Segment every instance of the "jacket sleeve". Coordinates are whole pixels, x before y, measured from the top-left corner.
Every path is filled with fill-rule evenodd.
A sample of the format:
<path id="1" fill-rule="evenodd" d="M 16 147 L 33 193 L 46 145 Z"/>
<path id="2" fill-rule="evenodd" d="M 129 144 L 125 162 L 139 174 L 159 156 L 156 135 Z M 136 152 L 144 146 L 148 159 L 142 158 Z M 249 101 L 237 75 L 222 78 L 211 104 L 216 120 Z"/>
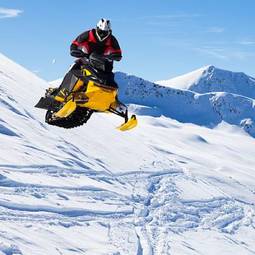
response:
<path id="1" fill-rule="evenodd" d="M 111 45 L 107 46 L 107 48 L 105 50 L 104 55 L 109 56 L 112 60 L 119 61 L 121 60 L 122 56 L 122 51 L 117 40 L 114 36 L 112 36 L 111 41 Z"/>
<path id="2" fill-rule="evenodd" d="M 70 47 L 70 54 L 75 57 L 79 57 L 88 56 L 89 50 L 88 41 L 89 35 L 89 31 L 86 31 L 79 35 L 72 43 Z"/>

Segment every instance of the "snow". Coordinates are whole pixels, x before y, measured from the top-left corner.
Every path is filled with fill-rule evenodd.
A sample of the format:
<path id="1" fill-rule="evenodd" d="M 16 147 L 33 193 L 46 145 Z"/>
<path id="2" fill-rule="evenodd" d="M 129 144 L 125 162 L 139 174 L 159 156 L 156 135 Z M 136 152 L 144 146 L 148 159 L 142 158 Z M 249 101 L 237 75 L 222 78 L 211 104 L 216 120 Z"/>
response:
<path id="1" fill-rule="evenodd" d="M 55 255 L 92 254 L 124 255 L 174 254 L 255 254 L 255 166 L 254 127 L 254 98 L 226 91 L 198 93 L 193 91 L 160 86 L 137 77 L 117 72 L 116 77 L 120 85 L 120 98 L 130 105 L 131 112 L 138 114 L 139 125 L 136 129 L 123 133 L 115 129 L 122 121 L 116 116 L 105 114 L 95 114 L 85 126 L 70 130 L 66 130 L 46 125 L 43 120 L 45 112 L 33 107 L 49 84 L 5 57 L 0 54 L 0 137 L 1 141 L 0 154 L 0 254 L 9 255 L 37 255 L 48 254 Z"/>

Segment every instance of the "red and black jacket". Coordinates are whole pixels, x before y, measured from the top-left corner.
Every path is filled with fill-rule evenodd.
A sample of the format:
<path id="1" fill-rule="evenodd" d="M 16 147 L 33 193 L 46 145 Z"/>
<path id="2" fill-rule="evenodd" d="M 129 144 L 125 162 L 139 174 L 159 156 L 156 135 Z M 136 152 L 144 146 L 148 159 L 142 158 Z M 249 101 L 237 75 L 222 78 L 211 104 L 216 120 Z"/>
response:
<path id="1" fill-rule="evenodd" d="M 116 38 L 112 35 L 111 35 L 103 41 L 99 40 L 96 34 L 96 29 L 91 29 L 93 30 L 86 31 L 78 36 L 72 43 L 70 48 L 71 52 L 71 56 L 72 54 L 73 49 L 74 51 L 80 49 L 88 56 L 93 52 L 97 53 L 98 55 L 111 56 L 112 60 L 119 61 L 121 60 L 122 56 L 122 52 L 120 48 L 119 44 Z"/>

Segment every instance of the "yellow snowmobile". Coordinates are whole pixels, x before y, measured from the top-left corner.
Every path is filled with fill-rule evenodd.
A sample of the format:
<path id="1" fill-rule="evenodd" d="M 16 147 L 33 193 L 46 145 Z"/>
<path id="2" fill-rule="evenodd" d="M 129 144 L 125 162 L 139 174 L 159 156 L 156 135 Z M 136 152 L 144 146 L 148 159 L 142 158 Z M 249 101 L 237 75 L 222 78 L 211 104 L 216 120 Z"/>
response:
<path id="1" fill-rule="evenodd" d="M 50 88 L 46 90 L 45 96 L 41 98 L 35 107 L 48 110 L 47 111 L 45 118 L 46 123 L 60 127 L 67 128 L 73 128 L 82 125 L 88 121 L 88 120 L 94 112 L 109 112 L 124 118 L 124 123 L 118 127 L 119 130 L 124 131 L 129 130 L 137 126 L 137 119 L 135 115 L 132 115 L 129 119 L 127 106 L 122 103 L 117 99 L 118 91 L 118 87 L 116 85 L 107 84 L 107 82 L 98 77 L 98 70 L 90 65 L 82 65 L 81 67 L 82 77 L 78 78 L 77 79 L 70 94 L 65 98 L 59 96 L 59 88 Z"/>

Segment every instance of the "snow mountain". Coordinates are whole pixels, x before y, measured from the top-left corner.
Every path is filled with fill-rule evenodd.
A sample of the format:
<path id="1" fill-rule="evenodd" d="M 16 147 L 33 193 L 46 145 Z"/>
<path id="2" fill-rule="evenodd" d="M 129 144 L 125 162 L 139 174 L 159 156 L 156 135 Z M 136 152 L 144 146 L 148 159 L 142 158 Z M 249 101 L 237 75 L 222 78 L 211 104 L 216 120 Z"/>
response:
<path id="1" fill-rule="evenodd" d="M 242 72 L 233 72 L 217 68 L 211 65 L 210 65 L 184 75 L 169 80 L 159 81 L 155 83 L 171 87 L 189 90 L 202 94 L 212 92 L 224 92 L 241 95 L 247 97 L 255 99 L 255 78 L 249 76 Z"/>
<path id="2" fill-rule="evenodd" d="M 49 126 L 44 123 L 44 111 L 33 108 L 49 84 L 32 73 L 0 54 L 0 255 L 75 255 L 79 254 L 94 255 L 115 255 L 216 254 L 255 254 L 255 186 L 254 177 L 255 153 L 253 132 L 247 133 L 241 128 L 240 121 L 246 119 L 253 120 L 253 99 L 236 94 L 212 92 L 204 94 L 161 86 L 123 73 L 117 73 L 116 77 L 120 85 L 120 98 L 130 104 L 130 110 L 138 114 L 139 126 L 130 132 L 122 133 L 115 129 L 120 121 L 118 117 L 108 114 L 95 114 L 85 126 L 70 130 Z M 230 103 L 238 105 L 240 113 L 228 113 Z"/>
<path id="3" fill-rule="evenodd" d="M 116 79 L 123 89 L 120 92 L 120 96 L 126 101 L 132 104 L 138 104 L 146 107 L 141 108 L 140 106 L 138 112 L 141 114 L 145 114 L 149 112 L 155 116 L 163 115 L 177 120 L 184 123 L 193 123 L 199 125 L 210 127 L 214 127 L 223 121 L 232 125 L 236 125 L 242 128 L 248 133 L 254 137 L 255 135 L 255 101 L 253 98 L 244 96 L 235 90 L 236 94 L 228 92 L 224 92 L 225 87 L 223 86 L 220 92 L 210 92 L 207 87 L 209 86 L 197 85 L 199 89 L 201 86 L 201 93 L 189 90 L 178 89 L 160 85 L 146 81 L 140 78 L 122 73 L 116 73 Z M 198 76 L 198 74 L 202 74 L 205 72 L 201 70 L 196 71 L 196 75 L 193 73 L 191 81 L 194 82 L 194 77 L 197 80 L 204 76 Z M 255 82 L 246 88 L 248 94 L 255 93 L 255 89 L 252 92 L 252 85 L 255 88 Z M 179 78 L 179 83 L 182 78 L 182 83 L 187 82 L 188 78 L 190 78 L 190 73 L 184 77 Z M 209 67 L 205 70 L 209 71 L 213 68 Z M 226 84 L 231 83 L 231 78 L 230 81 L 225 81 Z M 195 85 L 188 88 L 196 88 Z"/>

